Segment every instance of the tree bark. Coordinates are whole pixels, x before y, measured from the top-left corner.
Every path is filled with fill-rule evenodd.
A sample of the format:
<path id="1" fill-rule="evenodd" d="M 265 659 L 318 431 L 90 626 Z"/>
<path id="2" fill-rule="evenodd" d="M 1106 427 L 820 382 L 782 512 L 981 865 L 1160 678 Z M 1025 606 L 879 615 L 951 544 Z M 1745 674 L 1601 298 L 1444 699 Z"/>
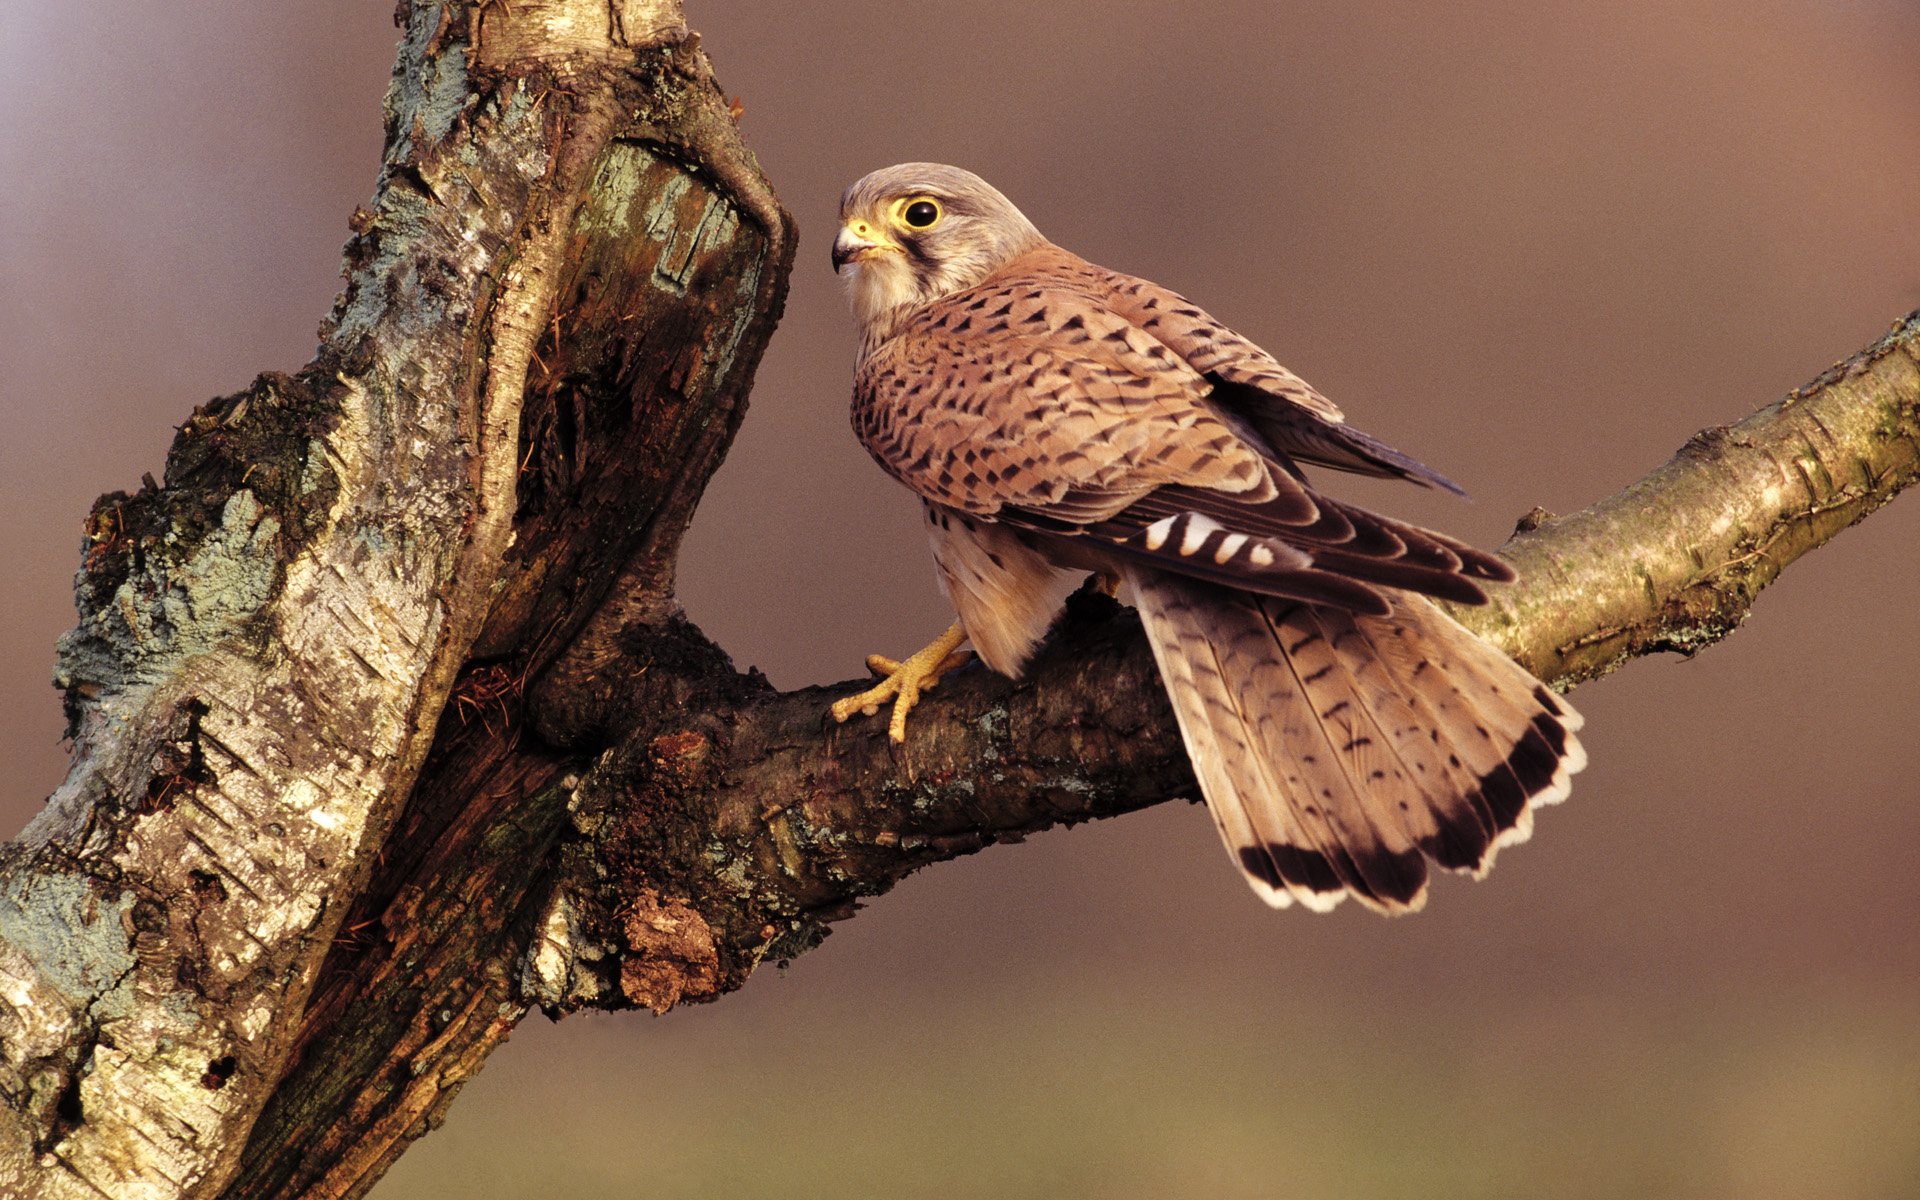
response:
<path id="1" fill-rule="evenodd" d="M 571 645 L 591 643 L 588 620 L 625 573 L 664 596 L 679 532 L 741 414 L 747 382 L 782 298 L 792 228 L 753 168 L 673 0 L 521 3 L 410 4 L 387 108 L 387 151 L 375 202 L 354 216 L 347 280 L 313 364 L 195 412 L 170 451 L 165 486 L 103 499 L 93 513 L 76 628 L 60 647 L 75 755 L 69 779 L 0 863 L 0 1093 L 0 1188 L 23 1195 L 144 1197 L 215 1194 L 236 1172 L 250 1132 L 301 1047 L 314 987 L 354 899 L 383 894 L 396 854 L 382 862 L 457 679 L 477 654 L 496 661 L 469 679 L 521 678 Z"/>
<path id="2" fill-rule="evenodd" d="M 0 1190 L 48 1197 L 337 1197 L 362 1195 L 531 1009 L 666 1007 L 725 995 L 764 961 L 792 957 L 911 870 L 1035 831 L 1195 794 L 1176 730 L 1132 615 L 1084 594 L 1024 681 L 961 671 L 917 712 L 902 752 L 877 721 L 832 726 L 825 705 L 855 685 L 779 693 L 732 663 L 676 612 L 671 589 L 680 536 L 744 414 L 750 378 L 780 310 L 796 235 L 739 136 L 676 0 L 411 0 L 388 103 L 387 151 L 374 204 L 354 215 L 347 280 L 314 363 L 199 409 L 179 431 L 162 486 L 99 501 L 60 667 L 75 746 L 70 776 L 0 865 Z M 1731 631 L 1777 572 L 1920 477 L 1920 314 L 1818 380 L 1736 425 L 1702 433 L 1660 470 L 1582 514 L 1527 519 L 1507 549 L 1523 581 L 1457 616 L 1563 687 L 1657 649 L 1693 652 Z"/>

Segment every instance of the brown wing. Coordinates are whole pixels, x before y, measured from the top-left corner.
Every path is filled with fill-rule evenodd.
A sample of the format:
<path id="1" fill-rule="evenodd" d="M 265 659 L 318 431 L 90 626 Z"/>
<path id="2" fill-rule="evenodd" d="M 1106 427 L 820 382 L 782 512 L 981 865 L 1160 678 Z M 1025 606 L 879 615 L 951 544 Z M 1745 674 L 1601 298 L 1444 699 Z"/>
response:
<path id="1" fill-rule="evenodd" d="M 1093 299 L 1031 276 L 998 277 L 923 308 L 897 335 L 868 353 L 856 376 L 853 419 L 857 435 L 880 464 L 930 502 L 989 518 L 1007 507 L 1049 511 L 1066 520 L 1088 519 L 1119 508 L 1159 486 L 1176 483 L 1285 505 L 1305 522 L 1318 516 L 1303 484 L 1270 466 L 1206 400 L 1211 385 L 1178 355 Z"/>
<path id="2" fill-rule="evenodd" d="M 1330 423 L 1344 423 L 1344 415 L 1338 407 L 1253 342 L 1223 324 L 1185 297 L 1153 282 L 1115 272 L 1104 271 L 1113 309 L 1165 344 L 1198 372 L 1228 384 L 1245 387 Z"/>
<path id="3" fill-rule="evenodd" d="M 1265 595 L 1335 604 L 1353 611 L 1384 615 L 1389 601 L 1374 586 L 1388 586 L 1473 605 L 1487 600 L 1481 582 L 1511 582 L 1515 573 L 1502 559 L 1442 534 L 1388 518 L 1314 493 L 1320 516 L 1308 525 L 1274 518 L 1265 505 L 1250 505 L 1205 489 L 1171 486 L 1155 490 L 1119 511 L 1094 520 L 1068 523 L 1043 512 L 1007 510 L 998 519 L 1063 542 L 1091 544 L 1118 558 Z"/>
<path id="4" fill-rule="evenodd" d="M 1022 257 L 983 284 L 927 307 L 864 359 L 856 383 L 854 426 L 876 460 L 932 503 L 1194 577 L 1267 594 L 1383 614 L 1388 603 L 1373 585 L 1396 586 L 1470 603 L 1485 600 L 1474 579 L 1510 579 L 1500 561 L 1444 537 L 1315 496 L 1288 460 L 1243 416 L 1218 402 L 1223 389 L 1262 386 L 1311 422 L 1339 412 L 1255 346 L 1169 292 L 1098 268 L 1050 246 Z"/>
<path id="5" fill-rule="evenodd" d="M 1090 266 L 1103 277 L 1112 308 L 1164 343 L 1213 384 L 1215 402 L 1246 421 L 1279 454 L 1345 471 L 1375 476 L 1398 478 L 1464 495 L 1460 486 L 1421 462 L 1346 424 L 1341 409 L 1255 344 L 1181 295 L 1152 282 Z"/>

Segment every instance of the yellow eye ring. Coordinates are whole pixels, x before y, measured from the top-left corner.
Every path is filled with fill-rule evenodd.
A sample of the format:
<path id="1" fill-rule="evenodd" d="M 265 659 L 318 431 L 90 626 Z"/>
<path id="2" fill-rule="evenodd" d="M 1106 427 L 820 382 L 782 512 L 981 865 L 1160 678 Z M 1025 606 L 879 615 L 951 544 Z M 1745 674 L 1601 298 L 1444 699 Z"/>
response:
<path id="1" fill-rule="evenodd" d="M 935 225 L 944 214 L 939 203 L 930 197 L 921 196 L 905 199 L 896 204 L 895 221 L 905 227 L 917 230 L 925 230 Z"/>

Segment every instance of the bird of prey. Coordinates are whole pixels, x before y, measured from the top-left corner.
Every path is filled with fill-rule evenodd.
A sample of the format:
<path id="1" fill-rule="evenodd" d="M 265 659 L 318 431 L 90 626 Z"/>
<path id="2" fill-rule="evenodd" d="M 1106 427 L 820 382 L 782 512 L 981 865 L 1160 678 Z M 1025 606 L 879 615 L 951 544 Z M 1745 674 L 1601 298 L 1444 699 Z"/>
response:
<path id="1" fill-rule="evenodd" d="M 908 163 L 872 172 L 844 193 L 832 262 L 849 280 L 861 340 L 851 413 L 857 436 L 885 470 L 920 496 L 941 584 L 959 619 L 941 638 L 907 660 L 869 659 L 882 682 L 833 706 L 839 721 L 893 700 L 890 734 L 898 742 L 920 691 L 957 663 L 963 639 L 993 671 L 1018 677 L 1070 592 L 1090 571 L 1125 586 L 1139 612 L 1206 802 L 1234 861 L 1268 904 L 1326 911 L 1349 894 L 1388 914 L 1418 909 L 1427 897 L 1427 862 L 1482 876 L 1499 848 L 1529 836 L 1533 808 L 1563 799 L 1584 762 L 1577 712 L 1523 669 L 1448 617 L 1428 597 L 1484 604 L 1485 585 L 1515 578 L 1503 560 L 1455 540 L 1328 497 L 1307 482 L 1301 463 L 1460 491 L 1441 474 L 1348 425 L 1337 407 L 1267 353 L 1170 289 L 1094 265 L 1049 242 L 1005 196 L 974 174 L 944 164 Z"/>

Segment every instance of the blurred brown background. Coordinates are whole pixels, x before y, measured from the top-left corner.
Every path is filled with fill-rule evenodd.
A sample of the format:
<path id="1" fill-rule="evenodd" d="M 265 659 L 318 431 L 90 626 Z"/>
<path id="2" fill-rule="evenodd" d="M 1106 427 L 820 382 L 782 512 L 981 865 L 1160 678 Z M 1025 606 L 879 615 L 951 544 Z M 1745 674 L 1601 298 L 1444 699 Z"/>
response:
<path id="1" fill-rule="evenodd" d="M 1594 766 L 1484 885 L 1447 880 L 1417 919 L 1267 912 L 1228 868 L 1205 817 L 1183 804 L 998 850 L 915 877 L 797 963 L 706 1009 L 526 1025 L 377 1197 L 1089 1196 L 1908 1197 L 1920 1194 L 1920 498 L 1908 497 L 1789 572 L 1734 639 L 1693 661 L 1645 661 L 1579 693 Z M 745 130 L 804 232 L 788 315 L 762 370 L 749 423 L 691 533 L 682 586 L 693 619 L 784 687 L 852 676 L 864 651 L 913 648 L 944 624 L 914 506 L 867 462 L 845 427 L 852 330 L 826 255 L 840 188 L 876 165 L 930 157 L 980 170 L 1069 248 L 1181 289 L 1265 344 L 1371 429 L 1470 485 L 1476 504 L 1395 490 L 1398 511 L 1496 545 L 1528 506 L 1575 510 L 1659 463 L 1696 428 L 1744 415 L 1872 338 L 1920 299 L 1920 31 L 1910 5 L 1709 0 L 1596 6 L 1246 3 L 687 3 L 725 85 L 745 102 Z M 8 4 L 0 31 L 1 511 L 5 517 L 7 825 L 17 829 L 62 772 L 57 703 L 46 682 L 90 498 L 160 470 L 172 423 L 261 370 L 300 366 L 335 289 L 347 214 L 370 194 L 393 35 L 390 0 L 291 5 L 204 0 L 176 6 Z"/>

